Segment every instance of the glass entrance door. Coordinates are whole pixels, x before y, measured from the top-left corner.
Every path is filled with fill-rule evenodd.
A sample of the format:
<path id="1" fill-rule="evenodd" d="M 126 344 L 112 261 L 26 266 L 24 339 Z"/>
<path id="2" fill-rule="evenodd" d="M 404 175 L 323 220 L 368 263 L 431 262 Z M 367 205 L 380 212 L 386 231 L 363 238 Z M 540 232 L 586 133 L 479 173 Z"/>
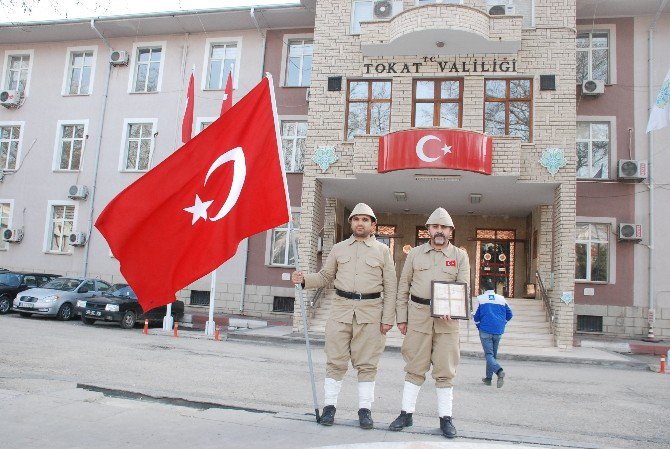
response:
<path id="1" fill-rule="evenodd" d="M 477 265 L 476 263 L 475 292 L 479 294 L 483 293 L 484 280 L 491 280 L 494 287 L 495 292 L 506 297 L 513 297 L 514 293 L 514 263 L 515 241 L 515 231 L 503 230 L 478 230 L 477 231 Z"/>

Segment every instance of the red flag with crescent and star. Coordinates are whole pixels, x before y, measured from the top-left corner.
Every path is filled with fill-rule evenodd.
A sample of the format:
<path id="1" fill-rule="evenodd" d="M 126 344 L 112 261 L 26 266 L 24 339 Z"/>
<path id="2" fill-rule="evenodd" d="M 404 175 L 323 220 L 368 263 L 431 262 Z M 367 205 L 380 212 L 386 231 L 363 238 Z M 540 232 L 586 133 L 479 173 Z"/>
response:
<path id="1" fill-rule="evenodd" d="M 222 103 L 221 114 L 222 116 L 226 112 L 232 107 L 233 103 L 233 88 L 232 69 L 228 76 L 226 86 L 224 91 L 224 95 Z"/>
<path id="2" fill-rule="evenodd" d="M 240 242 L 245 238 L 287 223 L 291 219 L 285 173 L 281 162 L 276 111 L 271 80 L 265 78 L 226 113 L 154 168 L 124 190 L 109 203 L 94 224 L 107 241 L 114 256 L 119 260 L 121 273 L 136 293 L 144 311 L 173 302 L 177 291 L 214 270 L 234 255 Z"/>

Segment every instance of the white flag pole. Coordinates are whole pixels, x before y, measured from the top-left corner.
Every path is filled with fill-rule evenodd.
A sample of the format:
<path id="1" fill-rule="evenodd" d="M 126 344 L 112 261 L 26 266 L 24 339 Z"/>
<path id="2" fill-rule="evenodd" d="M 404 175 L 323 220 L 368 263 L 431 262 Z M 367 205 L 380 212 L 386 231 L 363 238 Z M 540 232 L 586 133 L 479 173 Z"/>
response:
<path id="1" fill-rule="evenodd" d="M 297 299 L 299 303 L 302 317 L 304 335 L 308 360 L 308 364 L 310 376 L 312 393 L 316 422 L 320 423 L 320 418 L 317 394 L 316 391 L 315 378 L 308 332 L 307 320 L 304 302 L 303 291 L 301 285 L 296 285 Z M 280 164 L 282 168 L 282 173 L 284 182 L 285 194 L 287 201 L 287 207 L 289 211 L 289 238 L 294 232 L 293 217 L 291 213 L 291 205 L 286 178 L 285 168 L 283 162 L 282 143 L 279 131 L 279 123 L 272 75 L 266 71 L 266 77 L 268 78 L 275 126 L 277 147 L 278 148 Z M 297 239 L 294 237 L 291 242 L 293 249 L 295 265 L 296 271 L 300 271 L 299 266 L 299 260 L 297 244 Z"/>
<path id="2" fill-rule="evenodd" d="M 211 282 L 209 304 L 209 313 L 208 320 L 205 327 L 205 335 L 211 336 L 214 335 L 215 329 L 215 324 L 213 316 L 214 314 L 214 309 L 216 289 L 216 268 L 211 274 Z"/>

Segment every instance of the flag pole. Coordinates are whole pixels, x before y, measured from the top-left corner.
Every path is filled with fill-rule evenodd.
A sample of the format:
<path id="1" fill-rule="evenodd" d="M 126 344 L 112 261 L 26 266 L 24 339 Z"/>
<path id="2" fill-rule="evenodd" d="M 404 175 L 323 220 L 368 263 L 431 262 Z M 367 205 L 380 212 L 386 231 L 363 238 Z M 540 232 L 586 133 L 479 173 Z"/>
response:
<path id="1" fill-rule="evenodd" d="M 208 320 L 205 327 L 205 335 L 211 336 L 214 335 L 215 325 L 213 316 L 214 312 L 214 305 L 215 301 L 216 287 L 217 269 L 214 269 L 211 274 L 210 298 L 209 303 L 209 311 Z"/>
<path id="2" fill-rule="evenodd" d="M 303 331 L 305 340 L 311 384 L 312 395 L 316 421 L 318 424 L 320 421 L 320 417 L 313 364 L 312 360 L 310 343 L 307 326 L 307 320 L 305 308 L 303 290 L 300 284 L 296 284 L 295 286 L 300 307 L 303 325 Z M 290 213 L 291 209 L 291 205 L 284 164 L 281 139 L 279 132 L 279 123 L 275 95 L 273 79 L 270 73 L 267 71 L 265 75 L 268 79 L 276 134 L 277 146 L 281 163 L 285 192 L 289 214 L 289 237 L 294 234 L 293 215 Z M 300 271 L 299 264 L 299 259 L 297 247 L 297 240 L 294 236 L 291 243 L 293 248 L 295 267 L 296 271 Z"/>

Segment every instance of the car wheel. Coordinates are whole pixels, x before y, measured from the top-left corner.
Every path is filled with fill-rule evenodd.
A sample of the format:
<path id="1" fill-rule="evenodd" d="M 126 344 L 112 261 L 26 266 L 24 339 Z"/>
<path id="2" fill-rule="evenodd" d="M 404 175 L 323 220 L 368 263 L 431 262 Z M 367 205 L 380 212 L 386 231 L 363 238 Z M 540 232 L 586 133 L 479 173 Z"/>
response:
<path id="1" fill-rule="evenodd" d="M 32 316 L 32 314 L 30 313 L 24 312 L 20 312 L 20 316 L 24 318 L 28 318 Z"/>
<path id="2" fill-rule="evenodd" d="M 92 325 L 94 324 L 96 320 L 91 318 L 83 317 L 82 318 L 82 322 L 86 325 Z"/>
<path id="3" fill-rule="evenodd" d="M 0 314 L 4 314 L 8 313 L 11 307 L 11 302 L 10 298 L 6 296 L 2 296 L 1 298 L 0 296 Z"/>
<path id="4" fill-rule="evenodd" d="M 69 320 L 72 318 L 73 312 L 73 308 L 71 304 L 67 302 L 65 302 L 60 308 L 56 316 L 58 320 L 65 321 Z"/>
<path id="5" fill-rule="evenodd" d="M 121 320 L 120 324 L 122 328 L 127 329 L 131 329 L 135 326 L 136 320 L 136 316 L 135 312 L 128 310 L 130 311 L 126 311 Z"/>

